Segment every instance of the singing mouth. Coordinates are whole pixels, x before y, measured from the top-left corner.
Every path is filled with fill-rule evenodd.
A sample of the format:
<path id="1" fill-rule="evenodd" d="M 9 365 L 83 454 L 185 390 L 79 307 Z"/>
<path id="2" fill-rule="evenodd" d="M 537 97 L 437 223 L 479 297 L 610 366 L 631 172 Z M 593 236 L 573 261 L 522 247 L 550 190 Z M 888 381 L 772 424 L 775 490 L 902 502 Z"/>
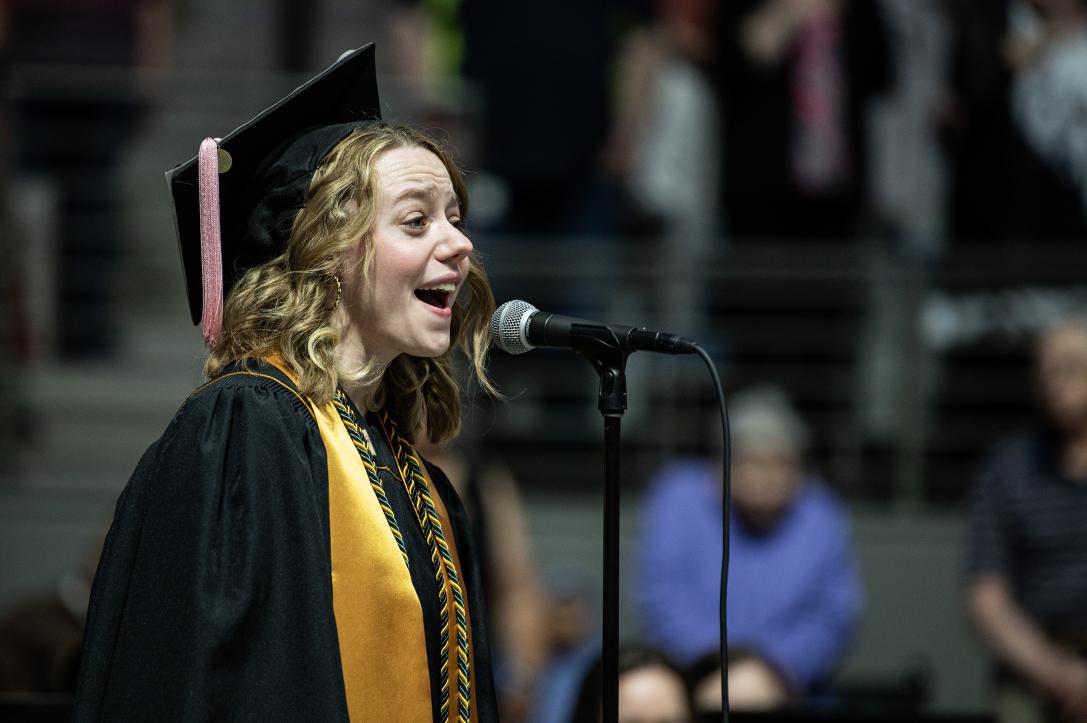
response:
<path id="1" fill-rule="evenodd" d="M 443 309 L 449 308 L 453 299 L 453 295 L 456 290 L 456 285 L 453 283 L 442 283 L 432 287 L 416 289 L 414 293 L 416 297 L 425 303 L 436 308 Z"/>

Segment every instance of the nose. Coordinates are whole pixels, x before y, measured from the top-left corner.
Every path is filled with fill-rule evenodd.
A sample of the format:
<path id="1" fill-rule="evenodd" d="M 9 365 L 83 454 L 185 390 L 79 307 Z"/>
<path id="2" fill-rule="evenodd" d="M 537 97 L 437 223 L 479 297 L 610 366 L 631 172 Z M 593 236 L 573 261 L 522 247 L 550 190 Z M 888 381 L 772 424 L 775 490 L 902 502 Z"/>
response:
<path id="1" fill-rule="evenodd" d="M 445 262 L 458 262 L 469 255 L 474 247 L 470 240 L 462 231 L 452 224 L 447 222 L 445 232 L 436 249 L 436 255 L 439 260 Z"/>

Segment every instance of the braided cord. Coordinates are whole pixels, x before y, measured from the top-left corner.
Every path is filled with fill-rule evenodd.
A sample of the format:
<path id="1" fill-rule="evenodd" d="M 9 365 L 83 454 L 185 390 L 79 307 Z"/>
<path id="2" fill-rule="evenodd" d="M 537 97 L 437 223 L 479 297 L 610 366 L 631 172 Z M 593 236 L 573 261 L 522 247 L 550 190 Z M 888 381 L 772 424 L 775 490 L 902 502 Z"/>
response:
<path id="1" fill-rule="evenodd" d="M 348 433 L 361 458 L 369 480 L 406 565 L 409 563 L 407 549 L 393 510 L 385 492 L 383 483 L 377 472 L 372 444 L 365 430 L 358 424 L 353 410 L 347 402 L 345 394 L 341 389 L 337 389 L 333 402 Z"/>
<path id="2" fill-rule="evenodd" d="M 394 421 L 383 411 L 379 418 L 392 447 L 401 479 L 412 501 L 418 521 L 431 548 L 431 557 L 438 586 L 442 620 L 440 637 L 443 659 L 441 667 L 441 711 L 443 720 L 448 720 L 449 694 L 449 620 L 447 585 L 453 601 L 457 661 L 458 723 L 470 723 L 471 679 L 466 609 L 458 573 L 447 541 L 442 529 L 442 523 L 429 489 L 420 459 L 408 440 L 401 435 Z"/>

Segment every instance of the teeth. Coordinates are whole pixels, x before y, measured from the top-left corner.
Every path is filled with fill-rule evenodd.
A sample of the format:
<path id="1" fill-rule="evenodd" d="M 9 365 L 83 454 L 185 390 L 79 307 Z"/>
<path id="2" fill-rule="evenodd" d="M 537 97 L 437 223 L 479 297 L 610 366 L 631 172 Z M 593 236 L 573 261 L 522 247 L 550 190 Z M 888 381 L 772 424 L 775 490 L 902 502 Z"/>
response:
<path id="1" fill-rule="evenodd" d="M 451 293 L 456 290 L 456 285 L 453 283 L 444 283 L 429 287 L 425 287 L 420 290 L 425 291 L 439 291 L 444 292 Z"/>

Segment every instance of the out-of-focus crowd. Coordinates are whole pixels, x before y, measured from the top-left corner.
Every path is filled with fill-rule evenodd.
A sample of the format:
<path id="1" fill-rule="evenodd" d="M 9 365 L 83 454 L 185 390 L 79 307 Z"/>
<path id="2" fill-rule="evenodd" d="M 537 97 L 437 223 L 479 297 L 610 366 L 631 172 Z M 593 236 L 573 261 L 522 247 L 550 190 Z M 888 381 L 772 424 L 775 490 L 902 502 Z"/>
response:
<path id="1" fill-rule="evenodd" d="M 362 15 L 372 22 L 351 37 L 381 40 L 381 71 L 401 87 L 399 111 L 448 127 L 475 179 L 475 230 L 524 240 L 536 236 L 659 237 L 662 263 L 672 275 L 693 273 L 722 242 L 759 238 L 888 238 L 907 257 L 933 258 L 952 241 L 1079 240 L 1086 232 L 1087 154 L 1081 119 L 1087 100 L 1087 11 L 1079 0 L 657 0 L 560 1 L 536 7 L 487 0 L 371 2 Z M 59 258 L 56 286 L 59 350 L 74 357 L 108 353 L 114 331 L 107 304 L 117 271 L 117 162 L 124 148 L 147 122 L 185 12 L 168 0 L 6 0 L 0 7 L 0 61 L 9 80 L 4 126 L 5 189 L 16 191 L 29 180 L 47 180 L 54 190 Z M 334 53 L 314 46 L 321 12 L 289 1 L 261 11 L 279 15 L 284 39 L 272 51 L 271 68 L 296 71 L 329 61 Z M 684 298 L 679 306 L 698 307 L 698 298 Z"/>
<path id="2" fill-rule="evenodd" d="M 1039 335 L 1035 351 L 1040 416 L 1036 427 L 996 444 L 979 466 L 970 507 L 962 596 L 964 608 L 992 657 L 993 705 L 1001 721 L 1087 721 L 1087 540 L 1082 532 L 1087 513 L 1087 317 L 1058 322 Z M 729 651 L 726 659 L 729 699 L 734 710 L 801 709 L 847 712 L 859 702 L 835 684 L 835 673 L 854 643 L 865 599 L 847 511 L 829 485 L 804 462 L 810 432 L 780 388 L 762 385 L 732 396 L 730 553 L 727 615 Z M 643 497 L 632 588 L 642 645 L 628 645 L 620 655 L 620 721 L 676 722 L 719 711 L 722 702 L 720 646 L 720 574 L 724 510 L 720 447 L 705 457 L 671 459 L 658 470 Z M 590 620 L 589 581 L 540 580 L 517 486 L 508 469 L 459 447 L 421 450 L 446 470 L 464 499 L 486 553 L 483 564 L 486 598 L 498 641 L 496 675 L 505 721 L 595 721 L 600 713 L 600 641 Z M 0 692 L 71 693 L 79 660 L 81 629 L 96 552 L 78 574 L 65 575 L 50 594 L 27 599 L 8 609 L 0 621 Z M 919 709 L 923 701 L 869 696 L 861 709 L 869 715 Z"/>
<path id="3" fill-rule="evenodd" d="M 602 240 L 636 236 L 661 240 L 661 273 L 680 280 L 696 273 L 717 245 L 765 238 L 847 240 L 873 234 L 890 240 L 904 258 L 931 260 L 951 243 L 1039 239 L 1080 243 L 1087 235 L 1087 6 L 1083 0 L 556 0 L 544 3 L 421 0 L 381 4 L 379 29 L 359 28 L 358 38 L 385 37 L 382 71 L 408 81 L 410 103 L 424 119 L 470 118 L 458 132 L 473 168 L 473 202 L 479 234 L 499 241 L 582 235 Z M 114 345 L 119 155 L 145 119 L 157 69 L 169 65 L 170 34 L 181 9 L 167 0 L 0 0 L 0 76 L 20 79 L 6 93 L 0 128 L 0 254 L 25 256 L 15 203 L 28 182 L 47 181 L 56 205 L 57 276 L 54 280 L 58 352 L 68 358 L 108 357 Z M 1087 720 L 1087 322 L 1077 316 L 1043 330 L 1035 345 L 1040 417 L 1035 428 L 995 447 L 980 467 L 970 508 L 963 604 L 993 658 L 994 705 L 1004 720 Z M 735 708 L 835 704 L 834 672 L 850 648 L 865 601 L 846 511 L 829 484 L 804 462 L 810 432 L 783 391 L 771 385 L 746 390 L 732 398 L 732 493 L 727 664 L 730 698 Z M 648 710 L 645 698 L 669 704 L 643 720 L 682 721 L 720 705 L 718 631 L 723 505 L 718 448 L 704 458 L 674 459 L 657 471 L 643 498 L 634 590 L 644 648 L 629 648 L 621 661 L 621 717 Z M 457 450 L 432 450 L 470 505 L 488 544 L 488 595 L 499 633 L 498 680 L 508 720 L 596 720 L 599 656 L 582 581 L 539 581 L 515 483 L 508 470 Z M 88 573 L 60 583 L 57 593 L 12 607 L 0 625 L 0 683 L 6 691 L 69 691 L 78 654 Z M 26 282 L 9 264 L 0 266 L 5 350 L 26 354 Z M 65 80 L 72 66 L 102 67 L 109 94 Z M 695 284 L 678 284 L 672 306 L 697 317 L 704 305 Z"/>
<path id="4" fill-rule="evenodd" d="M 492 227 L 511 234 L 705 233 L 730 237 L 847 238 L 887 227 L 925 254 L 945 238 L 971 240 L 1083 237 L 1087 173 L 1077 112 L 1083 105 L 1085 9 L 1077 0 L 1000 1 L 946 0 L 856 2 L 848 0 L 778 0 L 563 3 L 533 10 L 485 0 L 464 0 L 455 14 L 437 12 L 431 3 L 407 3 L 400 12 L 401 27 L 413 27 L 397 50 L 400 66 L 432 80 L 457 78 L 479 103 L 479 166 L 498 181 Z M 420 37 L 444 40 L 430 44 L 416 42 Z"/>

